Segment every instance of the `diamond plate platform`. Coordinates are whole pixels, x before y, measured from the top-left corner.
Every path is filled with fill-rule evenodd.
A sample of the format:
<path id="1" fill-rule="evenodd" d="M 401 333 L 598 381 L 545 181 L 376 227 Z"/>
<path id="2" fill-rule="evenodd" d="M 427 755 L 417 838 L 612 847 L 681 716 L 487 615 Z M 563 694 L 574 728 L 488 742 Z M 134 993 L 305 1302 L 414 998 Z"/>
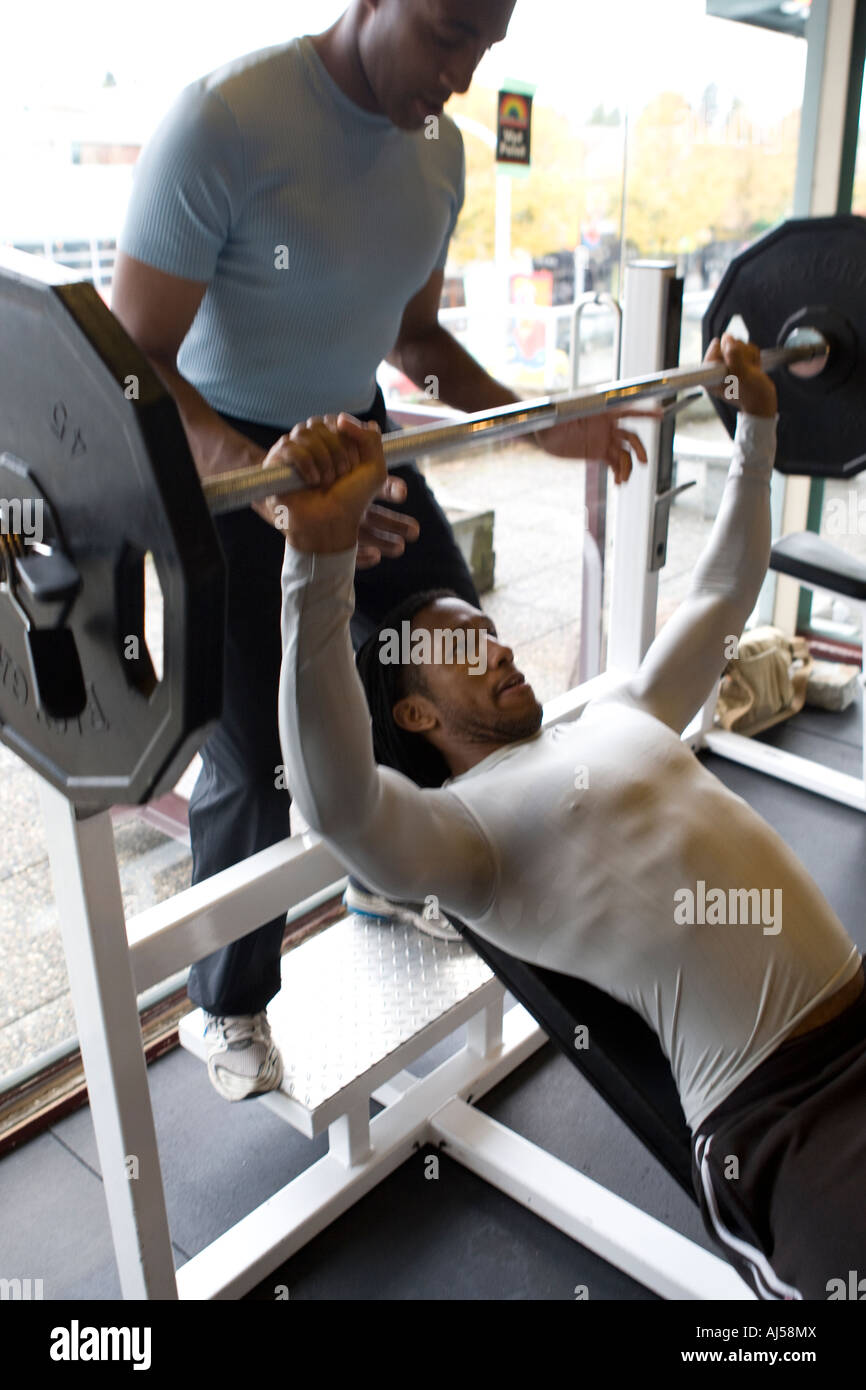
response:
<path id="1" fill-rule="evenodd" d="M 263 1102 L 311 1138 L 446 1036 L 489 1006 L 501 1007 L 503 991 L 490 969 L 467 944 L 442 942 L 404 924 L 392 925 L 350 914 L 282 957 L 282 989 L 267 1009 L 272 1032 L 285 1064 L 281 1091 L 261 1098 Z M 206 1057 L 203 1011 L 196 1010 L 182 1019 L 179 1030 L 181 1044 L 204 1061 Z"/>

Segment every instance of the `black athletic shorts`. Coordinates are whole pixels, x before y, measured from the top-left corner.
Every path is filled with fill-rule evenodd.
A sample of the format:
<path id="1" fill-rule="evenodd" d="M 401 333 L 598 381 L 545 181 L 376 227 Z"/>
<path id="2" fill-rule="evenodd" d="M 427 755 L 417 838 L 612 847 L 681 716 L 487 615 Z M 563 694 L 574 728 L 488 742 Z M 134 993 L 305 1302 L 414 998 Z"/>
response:
<path id="1" fill-rule="evenodd" d="M 705 1226 L 733 1266 L 762 1300 L 850 1298 L 852 1288 L 866 1294 L 866 989 L 852 1005 L 828 1023 L 782 1045 L 751 1073 L 696 1131 L 693 1142 L 693 1178 Z"/>

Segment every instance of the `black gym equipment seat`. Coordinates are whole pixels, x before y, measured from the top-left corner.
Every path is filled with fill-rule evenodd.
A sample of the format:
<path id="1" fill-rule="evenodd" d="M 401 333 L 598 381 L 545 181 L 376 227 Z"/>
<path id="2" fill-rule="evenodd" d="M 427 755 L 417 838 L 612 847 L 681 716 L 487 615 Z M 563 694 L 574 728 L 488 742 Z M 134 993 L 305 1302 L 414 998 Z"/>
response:
<path id="1" fill-rule="evenodd" d="M 773 544 L 769 568 L 798 580 L 859 601 L 866 601 L 866 562 L 853 555 L 848 554 L 816 534 L 809 531 L 785 535 Z"/>
<path id="2" fill-rule="evenodd" d="M 452 916 L 464 938 L 621 1119 L 660 1162 L 692 1200 L 696 1200 L 691 1178 L 691 1138 L 669 1065 L 655 1034 L 633 1010 L 584 980 L 528 964 L 492 946 Z M 589 1047 L 575 1047 L 575 1030 L 582 1025 L 588 1029 Z"/>

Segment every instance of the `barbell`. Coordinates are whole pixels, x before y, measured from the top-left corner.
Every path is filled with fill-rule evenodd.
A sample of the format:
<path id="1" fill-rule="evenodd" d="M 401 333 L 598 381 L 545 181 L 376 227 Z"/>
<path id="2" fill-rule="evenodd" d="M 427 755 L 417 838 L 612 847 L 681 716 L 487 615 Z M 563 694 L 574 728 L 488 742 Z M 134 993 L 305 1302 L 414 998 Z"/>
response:
<path id="1" fill-rule="evenodd" d="M 388 467 L 422 456 L 438 455 L 526 435 L 569 421 L 615 410 L 624 410 L 662 396 L 669 396 L 698 387 L 715 388 L 730 380 L 728 367 L 723 363 L 673 369 L 552 397 L 547 397 L 465 416 L 457 423 L 412 427 L 383 435 L 382 446 Z M 267 469 L 251 468 L 212 476 L 201 484 L 211 514 L 234 510 L 266 495 L 283 494 L 305 487 L 303 482 L 288 464 Z M 821 370 L 831 354 L 828 339 L 805 326 L 793 329 L 786 345 L 761 351 L 761 367 L 768 372 L 800 362 L 817 362 Z"/>
<path id="2" fill-rule="evenodd" d="M 155 372 L 89 283 L 67 283 L 37 258 L 2 253 L 0 268 L 0 738 L 84 811 L 149 800 L 172 786 L 221 714 L 226 570 L 212 516 L 304 485 L 291 468 L 251 469 L 199 481 L 176 406 Z M 765 370 L 779 371 L 780 422 L 777 466 L 788 472 L 849 476 L 866 465 L 866 368 L 857 325 L 866 324 L 866 221 L 841 217 L 786 222 L 733 260 L 703 320 L 705 345 L 739 314 L 753 341 L 774 343 L 760 357 Z M 726 382 L 725 364 L 702 365 L 625 380 L 383 436 L 387 465 L 532 433 L 562 422 Z M 152 554 L 164 599 L 163 674 L 158 680 L 144 634 L 145 555 Z M 733 433 L 736 408 L 714 395 L 725 426 Z M 808 283 L 811 302 L 800 303 Z"/>

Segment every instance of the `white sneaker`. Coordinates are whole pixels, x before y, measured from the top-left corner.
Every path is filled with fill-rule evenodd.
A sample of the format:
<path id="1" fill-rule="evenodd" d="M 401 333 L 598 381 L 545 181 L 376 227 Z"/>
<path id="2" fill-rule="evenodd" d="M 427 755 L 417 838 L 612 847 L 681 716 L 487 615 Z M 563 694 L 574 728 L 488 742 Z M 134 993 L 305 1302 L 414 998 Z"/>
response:
<path id="1" fill-rule="evenodd" d="M 239 1101 L 279 1088 L 283 1075 L 282 1058 L 272 1039 L 266 1012 L 262 1011 L 252 1015 L 216 1016 L 205 1013 L 205 1037 L 208 1041 L 207 1063 L 210 1080 L 220 1095 L 230 1101 Z"/>
<path id="2" fill-rule="evenodd" d="M 460 942 L 461 934 L 438 909 L 433 912 L 426 907 L 420 912 L 404 904 L 394 902 L 384 897 L 360 888 L 349 880 L 343 896 L 343 902 L 351 912 L 384 922 L 408 924 L 433 937 L 450 942 Z"/>

